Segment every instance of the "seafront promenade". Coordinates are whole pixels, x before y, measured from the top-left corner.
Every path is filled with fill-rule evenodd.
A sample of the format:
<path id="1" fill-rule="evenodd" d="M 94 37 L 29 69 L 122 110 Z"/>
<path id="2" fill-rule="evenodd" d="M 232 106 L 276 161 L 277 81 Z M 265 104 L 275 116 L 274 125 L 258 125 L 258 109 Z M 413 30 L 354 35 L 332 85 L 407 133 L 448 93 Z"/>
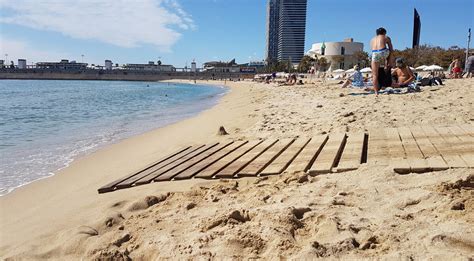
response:
<path id="1" fill-rule="evenodd" d="M 29 80 L 33 79 L 38 80 L 109 80 L 132 81 L 158 81 L 175 79 L 182 80 L 192 80 L 229 79 L 253 79 L 255 73 L 235 73 L 213 72 L 162 72 L 148 71 L 126 70 L 99 70 L 95 69 L 77 70 L 65 71 L 67 70 L 34 69 L 18 69 L 4 68 L 0 70 L 0 79 L 22 79 Z"/>

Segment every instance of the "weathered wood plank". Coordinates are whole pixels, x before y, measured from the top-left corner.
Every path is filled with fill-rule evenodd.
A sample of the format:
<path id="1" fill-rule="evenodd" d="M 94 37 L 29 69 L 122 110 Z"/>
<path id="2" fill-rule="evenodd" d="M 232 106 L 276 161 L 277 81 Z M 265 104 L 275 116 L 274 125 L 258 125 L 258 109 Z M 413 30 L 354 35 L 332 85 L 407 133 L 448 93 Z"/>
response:
<path id="1" fill-rule="evenodd" d="M 124 188 L 129 187 L 132 185 L 141 185 L 149 183 L 153 181 L 156 177 L 173 169 L 193 158 L 210 149 L 211 149 L 219 144 L 220 143 L 216 142 L 204 146 L 181 158 L 172 164 L 169 165 L 165 167 L 155 171 L 146 176 L 135 181 L 134 180 L 134 184 L 121 184 L 117 187 Z"/>
<path id="2" fill-rule="evenodd" d="M 434 127 L 430 126 L 422 126 L 423 131 L 424 131 L 428 138 L 435 147 L 441 154 L 442 157 L 450 168 L 466 168 L 467 166 L 463 159 L 458 155 L 454 153 L 449 147 L 449 144 L 444 140 L 443 136 L 438 133 Z"/>
<path id="3" fill-rule="evenodd" d="M 361 163 L 362 158 L 364 141 L 365 137 L 365 133 L 351 133 L 347 135 L 347 139 L 345 147 L 338 165 L 336 168 L 336 172 L 341 172 L 353 170 L 358 169 Z"/>
<path id="4" fill-rule="evenodd" d="M 280 140 L 270 148 L 260 155 L 236 174 L 239 177 L 252 176 L 256 176 L 267 166 L 287 148 L 294 140 L 293 138 L 289 139 L 284 139 Z"/>
<path id="5" fill-rule="evenodd" d="M 265 168 L 259 175 L 273 175 L 282 173 L 289 165 L 302 150 L 309 141 L 309 138 L 300 138 L 295 141 L 280 155 Z"/>
<path id="6" fill-rule="evenodd" d="M 264 141 L 262 140 L 253 140 L 255 141 L 250 141 L 232 152 L 224 157 L 224 158 L 215 163 L 209 167 L 203 170 L 196 175 L 195 178 L 199 178 L 210 179 L 220 171 L 230 164 L 238 159 L 245 154 L 250 151 L 258 145 Z"/>
<path id="7" fill-rule="evenodd" d="M 216 174 L 216 177 L 223 178 L 231 178 L 255 159 L 276 143 L 278 140 L 269 139 L 271 140 L 266 140 L 258 145 L 253 149 L 238 159 L 227 166 Z"/>
<path id="8" fill-rule="evenodd" d="M 189 168 L 174 177 L 174 179 L 178 180 L 185 179 L 189 179 L 191 178 L 198 173 L 207 168 L 227 155 L 237 149 L 244 145 L 248 141 L 237 141 L 217 152 L 211 156 Z"/>
<path id="9" fill-rule="evenodd" d="M 460 152 L 460 156 L 465 162 L 469 168 L 474 168 L 474 137 L 469 135 L 466 131 L 462 129 L 458 126 L 450 126 L 448 128 L 452 135 L 457 138 L 460 142 L 460 143 L 458 147 Z"/>
<path id="10" fill-rule="evenodd" d="M 171 154 L 164 157 L 159 160 L 152 163 L 144 167 L 139 170 L 135 171 L 131 174 L 119 179 L 105 185 L 98 189 L 98 193 L 104 193 L 114 191 L 116 187 L 116 185 L 127 180 L 138 177 L 142 177 L 155 170 L 172 163 L 182 157 L 200 148 L 205 145 L 202 145 L 195 148 L 191 149 L 190 150 L 191 146 L 184 147 Z"/>
<path id="11" fill-rule="evenodd" d="M 473 136 L 474 136 L 474 125 L 466 123 L 467 124 L 462 124 L 458 125 L 459 127 L 465 131 L 468 135 Z"/>
<path id="12" fill-rule="evenodd" d="M 290 173 L 299 172 L 299 171 L 306 172 L 319 154 L 320 153 L 328 138 L 327 134 L 322 136 L 317 136 L 312 138 L 309 142 L 297 156 L 292 162 L 286 171 Z"/>
<path id="13" fill-rule="evenodd" d="M 154 180 L 155 182 L 171 180 L 172 179 L 179 174 L 204 160 L 225 148 L 229 146 L 234 142 L 232 141 L 228 142 L 224 142 L 206 151 L 187 161 L 173 169 L 156 177 Z"/>
<path id="14" fill-rule="evenodd" d="M 425 161 L 424 156 L 418 145 L 413 137 L 411 132 L 409 128 L 405 127 L 402 127 L 397 129 L 399 133 L 407 158 L 410 168 L 411 172 L 422 173 L 430 171 L 429 164 Z"/>
<path id="15" fill-rule="evenodd" d="M 441 156 L 440 152 L 437 150 L 428 138 L 421 127 L 417 126 L 412 126 L 410 129 L 415 140 L 423 154 L 429 166 L 430 170 L 436 171 L 449 169 L 449 167 Z"/>
<path id="16" fill-rule="evenodd" d="M 375 165 L 388 166 L 390 162 L 389 148 L 388 147 L 387 138 L 383 129 L 375 128 L 368 131 L 368 144 L 367 163 L 371 165 Z"/>
<path id="17" fill-rule="evenodd" d="M 403 146 L 397 129 L 393 128 L 387 128 L 384 130 L 387 140 L 387 145 L 389 149 L 390 160 L 389 164 L 393 170 L 397 173 L 402 174 L 406 174 L 411 172 L 410 166 L 407 160 Z"/>
<path id="18" fill-rule="evenodd" d="M 309 174 L 312 175 L 327 173 L 331 172 L 333 167 L 335 167 L 337 158 L 341 155 L 345 140 L 346 136 L 345 133 L 338 133 L 330 135 L 329 139 L 316 159 L 312 165 L 309 170 Z"/>

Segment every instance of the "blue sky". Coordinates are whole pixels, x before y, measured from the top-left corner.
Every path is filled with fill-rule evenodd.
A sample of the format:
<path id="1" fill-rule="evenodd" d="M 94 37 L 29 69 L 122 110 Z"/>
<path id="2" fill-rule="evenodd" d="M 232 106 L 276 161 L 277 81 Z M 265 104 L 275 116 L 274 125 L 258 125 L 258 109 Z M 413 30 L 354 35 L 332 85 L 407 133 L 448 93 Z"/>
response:
<path id="1" fill-rule="evenodd" d="M 251 60 L 263 60 L 265 50 L 265 38 L 266 0 L 46 0 L 0 0 L 0 47 L 1 59 L 5 58 L 4 54 L 8 52 L 8 60 L 22 58 L 27 58 L 29 63 L 63 58 L 80 61 L 84 53 L 84 62 L 102 64 L 105 59 L 110 59 L 115 63 L 144 63 L 161 58 L 164 63 L 182 67 L 195 59 L 199 63 L 212 60 L 229 60 L 233 58 L 242 63 Z M 446 47 L 455 45 L 466 47 L 467 29 L 473 26 L 474 1 L 470 0 L 416 0 L 383 1 L 367 0 L 308 0 L 306 39 L 306 50 L 310 49 L 312 43 L 324 41 L 339 41 L 348 37 L 364 43 L 366 48 L 376 28 L 382 26 L 386 28 L 393 41 L 395 48 L 402 49 L 411 45 L 413 7 L 417 8 L 421 16 L 422 22 L 421 42 Z"/>

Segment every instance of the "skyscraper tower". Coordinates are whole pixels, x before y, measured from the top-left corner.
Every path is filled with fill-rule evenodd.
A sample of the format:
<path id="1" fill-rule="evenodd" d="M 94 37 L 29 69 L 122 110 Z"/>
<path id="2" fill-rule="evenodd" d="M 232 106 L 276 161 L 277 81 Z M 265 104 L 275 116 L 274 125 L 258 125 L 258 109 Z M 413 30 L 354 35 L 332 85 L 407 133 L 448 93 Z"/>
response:
<path id="1" fill-rule="evenodd" d="M 272 61 L 276 60 L 281 61 L 290 61 L 293 63 L 299 63 L 304 55 L 304 53 L 306 18 L 307 0 L 268 0 L 267 19 L 267 40 L 266 61 Z"/>

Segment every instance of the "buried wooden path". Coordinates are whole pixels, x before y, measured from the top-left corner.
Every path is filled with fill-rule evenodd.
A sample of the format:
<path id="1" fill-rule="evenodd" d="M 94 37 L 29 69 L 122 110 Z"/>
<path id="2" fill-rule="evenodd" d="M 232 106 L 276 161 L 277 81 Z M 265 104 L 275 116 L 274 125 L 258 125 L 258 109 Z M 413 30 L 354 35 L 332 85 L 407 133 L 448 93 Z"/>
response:
<path id="1" fill-rule="evenodd" d="M 284 172 L 307 172 L 311 175 L 349 171 L 358 169 L 361 164 L 381 166 L 388 166 L 398 174 L 417 173 L 444 170 L 451 168 L 474 168 L 474 126 L 470 124 L 445 126 L 417 126 L 368 130 L 368 133 L 337 133 L 312 137 L 300 137 L 280 139 L 217 142 L 204 145 L 197 145 L 184 147 L 122 178 L 108 184 L 98 189 L 99 194 L 156 182 L 196 178 L 209 179 L 251 177 L 270 175 L 278 175 Z"/>

